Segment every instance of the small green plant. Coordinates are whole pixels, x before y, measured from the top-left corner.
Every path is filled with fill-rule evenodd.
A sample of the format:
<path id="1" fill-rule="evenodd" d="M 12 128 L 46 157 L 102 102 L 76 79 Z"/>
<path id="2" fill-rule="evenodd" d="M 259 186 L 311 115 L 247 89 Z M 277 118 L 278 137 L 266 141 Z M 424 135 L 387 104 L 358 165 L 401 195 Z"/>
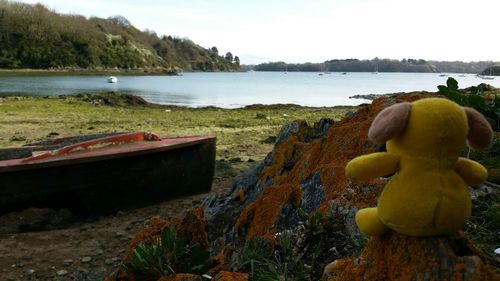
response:
<path id="1" fill-rule="evenodd" d="M 307 218 L 304 222 L 305 229 L 306 235 L 312 239 L 313 239 L 323 234 L 327 231 L 325 228 L 325 222 L 328 218 L 323 215 L 323 214 L 319 212 L 315 212 L 308 215 L 307 214 Z"/>
<path id="2" fill-rule="evenodd" d="M 241 269 L 250 273 L 251 280 L 260 281 L 295 281 L 308 280 L 309 274 L 301 261 L 293 258 L 294 239 L 289 231 L 284 231 L 276 235 L 276 246 L 272 250 L 267 240 L 261 237 L 250 240 L 246 242 L 240 255 L 240 265 Z"/>
<path id="3" fill-rule="evenodd" d="M 359 255 L 360 254 L 367 243 L 368 241 L 368 237 L 365 235 L 362 234 L 358 236 L 355 236 L 353 240 L 355 249 L 355 255 Z"/>
<path id="4" fill-rule="evenodd" d="M 449 99 L 463 106 L 471 107 L 482 113 L 489 121 L 492 125 L 492 126 L 496 131 L 500 131 L 500 95 L 497 93 L 495 93 L 491 96 L 487 96 L 487 99 L 485 99 L 482 84 L 477 87 L 476 93 L 460 93 L 458 86 L 458 82 L 454 78 L 450 77 L 447 80 L 446 85 L 439 85 L 438 87 L 439 93 L 443 95 Z"/>
<path id="5" fill-rule="evenodd" d="M 168 226 L 163 231 L 162 235 L 158 241 L 152 245 L 140 244 L 135 248 L 129 263 L 124 265 L 127 272 L 136 274 L 138 280 L 148 280 L 157 279 L 163 276 L 172 275 L 176 273 L 205 273 L 209 268 L 209 252 L 199 244 L 191 245 L 187 244 L 183 238 L 174 234 Z"/>
<path id="6" fill-rule="evenodd" d="M 498 234 L 500 230 L 500 191 L 496 190 L 489 194 L 483 195 L 477 200 L 474 201 L 471 217 L 465 228 L 466 233 L 477 245 L 483 252 L 489 263 L 498 268 L 500 267 L 500 260 L 493 251 L 498 247 L 500 242 Z"/>
<path id="7" fill-rule="evenodd" d="M 250 273 L 251 277 L 254 275 L 256 266 L 260 266 L 262 264 L 269 263 L 269 261 L 272 251 L 268 242 L 265 238 L 261 237 L 257 237 L 246 242 L 240 254 L 240 269 Z"/>

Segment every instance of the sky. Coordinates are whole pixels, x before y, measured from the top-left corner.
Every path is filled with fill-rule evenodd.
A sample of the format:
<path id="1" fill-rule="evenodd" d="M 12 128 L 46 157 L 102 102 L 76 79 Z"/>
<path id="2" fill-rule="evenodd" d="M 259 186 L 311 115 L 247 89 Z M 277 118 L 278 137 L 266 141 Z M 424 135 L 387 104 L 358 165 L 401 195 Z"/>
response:
<path id="1" fill-rule="evenodd" d="M 500 33 L 497 25 L 500 0 L 308 0 L 143 0 L 139 1 L 125 0 L 24 0 L 17 2 L 40 3 L 57 12 L 105 18 L 116 15 L 123 15 L 135 26 L 142 30 L 153 30 L 159 35 L 170 35 L 188 39 L 205 48 L 217 47 L 221 55 L 229 52 L 239 57 L 242 64 L 255 64 L 272 61 L 284 61 L 288 63 L 321 62 L 332 59 L 356 58 L 361 59 L 383 58 L 400 59 L 407 58 L 450 61 L 476 61 L 485 60 L 500 61 Z"/>

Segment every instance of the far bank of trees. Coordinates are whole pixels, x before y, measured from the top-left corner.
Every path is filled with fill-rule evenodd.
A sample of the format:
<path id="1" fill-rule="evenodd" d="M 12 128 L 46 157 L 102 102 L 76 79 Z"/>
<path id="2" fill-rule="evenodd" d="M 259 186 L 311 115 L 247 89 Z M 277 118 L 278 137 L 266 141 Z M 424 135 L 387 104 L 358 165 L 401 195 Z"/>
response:
<path id="1" fill-rule="evenodd" d="M 405 59 L 399 60 L 375 58 L 371 60 L 347 59 L 342 60 L 338 59 L 330 60 L 323 63 L 303 63 L 299 64 L 280 62 L 272 62 L 260 64 L 253 67 L 254 71 L 293 71 L 316 72 L 408 72 L 435 73 L 439 72 L 456 73 L 480 73 L 489 67 L 491 67 L 494 63 L 490 61 L 470 62 L 463 62 L 457 61 L 453 62 L 441 61 L 427 61 L 423 59 Z"/>

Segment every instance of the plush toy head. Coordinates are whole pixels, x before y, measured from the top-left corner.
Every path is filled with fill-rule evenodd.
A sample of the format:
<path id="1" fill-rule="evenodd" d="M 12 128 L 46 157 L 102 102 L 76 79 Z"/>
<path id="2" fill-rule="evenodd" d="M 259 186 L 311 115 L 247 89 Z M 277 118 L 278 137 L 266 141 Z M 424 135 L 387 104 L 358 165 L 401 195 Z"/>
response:
<path id="1" fill-rule="evenodd" d="M 490 125 L 482 115 L 473 108 L 461 107 L 445 98 L 429 98 L 410 103 L 406 102 L 393 105 L 380 112 L 374 120 L 369 130 L 368 137 L 377 144 L 387 142 L 387 151 L 394 150 L 409 155 L 434 157 L 457 158 L 463 149 L 466 139 L 471 147 L 475 149 L 485 149 L 491 144 L 492 136 L 492 130 Z"/>
<path id="2" fill-rule="evenodd" d="M 409 103 L 400 103 L 389 107 L 380 112 L 373 122 L 368 133 L 370 139 L 377 143 L 386 143 L 387 152 L 370 154 L 356 158 L 349 162 L 346 168 L 346 175 L 354 180 L 364 180 L 393 173 L 395 174 L 385 187 L 380 197 L 377 208 L 362 209 L 357 213 L 356 220 L 361 231 L 369 235 L 379 235 L 389 228 L 404 234 L 415 236 L 426 236 L 452 233 L 462 228 L 470 215 L 470 197 L 467 185 L 482 183 L 487 177 L 486 169 L 476 162 L 459 157 L 467 141 L 472 148 L 483 149 L 490 145 L 492 138 L 491 126 L 481 114 L 472 108 L 464 108 L 444 98 L 428 98 Z"/>

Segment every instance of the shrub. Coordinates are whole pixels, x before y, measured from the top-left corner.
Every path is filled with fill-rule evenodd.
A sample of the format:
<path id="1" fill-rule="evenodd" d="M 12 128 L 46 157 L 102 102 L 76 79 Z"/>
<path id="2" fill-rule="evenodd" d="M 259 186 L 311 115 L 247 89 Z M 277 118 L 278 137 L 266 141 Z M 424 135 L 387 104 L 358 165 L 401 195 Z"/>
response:
<path id="1" fill-rule="evenodd" d="M 204 273 L 210 268 L 209 257 L 209 252 L 199 244 L 191 245 L 187 244 L 185 240 L 180 236 L 175 235 L 169 227 L 163 230 L 162 235 L 158 241 L 150 245 L 144 244 L 140 244 L 135 248 L 132 256 L 129 262 L 123 266 L 128 273 L 132 273 L 136 275 L 138 280 L 144 280 L 157 279 L 163 276 L 172 275 L 178 273 L 195 273 L 200 274 Z"/>

